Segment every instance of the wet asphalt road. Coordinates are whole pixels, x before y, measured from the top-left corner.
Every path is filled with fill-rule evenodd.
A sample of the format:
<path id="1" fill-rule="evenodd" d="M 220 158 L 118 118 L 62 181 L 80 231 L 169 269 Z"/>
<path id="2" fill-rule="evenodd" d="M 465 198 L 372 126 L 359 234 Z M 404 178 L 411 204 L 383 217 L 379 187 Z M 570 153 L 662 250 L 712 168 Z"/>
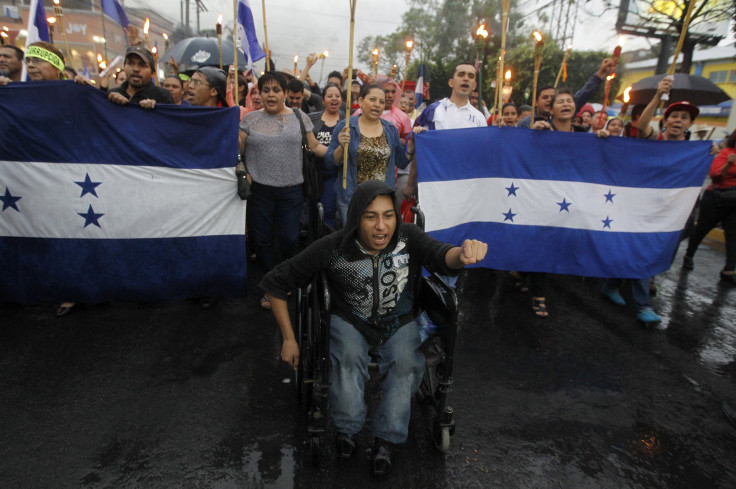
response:
<path id="1" fill-rule="evenodd" d="M 665 320 L 659 330 L 646 330 L 635 323 L 633 306 L 616 307 L 598 296 L 601 280 L 556 275 L 550 279 L 549 320 L 537 320 L 530 311 L 528 294 L 516 291 L 506 274 L 483 270 L 467 271 L 460 283 L 461 316 L 452 399 L 457 426 L 449 454 L 442 456 L 432 446 L 421 406 L 414 406 L 409 441 L 395 454 L 395 470 L 382 481 L 370 479 L 365 456 L 342 466 L 335 461 L 331 442 L 324 447 L 322 467 L 311 468 L 304 421 L 296 407 L 291 371 L 279 361 L 280 337 L 270 313 L 259 310 L 255 292 L 243 299 L 223 299 L 213 310 L 202 310 L 195 300 L 151 304 L 114 303 L 90 306 L 64 318 L 54 318 L 52 305 L 27 307 L 0 305 L 0 488 L 369 488 L 736 488 L 736 431 L 720 412 L 721 400 L 736 403 L 736 289 L 717 284 L 724 257 L 721 243 L 704 244 L 695 257 L 696 271 L 680 271 L 682 248 L 673 269 L 658 278 L 659 292 L 653 303 Z M 358 443 L 361 451 L 370 443 L 367 427 Z M 251 273 L 251 291 L 257 278 Z M 630 289 L 622 293 L 631 302 Z"/>

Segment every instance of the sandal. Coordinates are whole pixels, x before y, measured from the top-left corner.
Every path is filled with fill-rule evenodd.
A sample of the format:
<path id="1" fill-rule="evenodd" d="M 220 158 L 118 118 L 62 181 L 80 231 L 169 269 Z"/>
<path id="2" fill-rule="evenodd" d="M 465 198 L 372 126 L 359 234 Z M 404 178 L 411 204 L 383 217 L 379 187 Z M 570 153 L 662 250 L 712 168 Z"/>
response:
<path id="1" fill-rule="evenodd" d="M 260 307 L 265 310 L 271 310 L 271 304 L 270 302 L 264 294 L 260 300 Z"/>
<path id="2" fill-rule="evenodd" d="M 546 299 L 543 297 L 533 297 L 532 300 L 532 310 L 537 316 L 541 318 L 545 318 L 549 315 L 547 310 L 546 303 Z"/>
<path id="3" fill-rule="evenodd" d="M 529 291 L 528 285 L 526 283 L 525 277 L 522 277 L 520 273 L 516 271 L 509 272 L 514 282 L 514 287 L 521 292 L 525 293 Z"/>

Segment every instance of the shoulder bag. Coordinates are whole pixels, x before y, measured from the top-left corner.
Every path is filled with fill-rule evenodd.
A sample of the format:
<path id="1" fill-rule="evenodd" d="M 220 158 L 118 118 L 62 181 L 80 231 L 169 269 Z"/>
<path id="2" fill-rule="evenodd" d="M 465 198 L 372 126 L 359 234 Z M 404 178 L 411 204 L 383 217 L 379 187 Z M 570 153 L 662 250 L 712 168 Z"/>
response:
<path id="1" fill-rule="evenodd" d="M 323 185 L 322 176 L 319 170 L 310 156 L 305 127 L 301 115 L 301 110 L 294 108 L 294 113 L 300 125 L 302 137 L 302 162 L 303 182 L 302 189 L 305 198 L 311 201 L 320 201 L 323 191 Z"/>

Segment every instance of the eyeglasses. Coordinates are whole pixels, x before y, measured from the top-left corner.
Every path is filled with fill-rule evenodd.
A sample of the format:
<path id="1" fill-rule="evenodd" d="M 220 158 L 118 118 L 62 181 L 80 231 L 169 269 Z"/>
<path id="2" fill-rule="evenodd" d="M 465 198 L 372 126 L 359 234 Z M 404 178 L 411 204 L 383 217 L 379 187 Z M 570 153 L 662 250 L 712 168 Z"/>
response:
<path id="1" fill-rule="evenodd" d="M 192 87 L 196 87 L 200 85 L 202 85 L 206 88 L 210 86 L 210 85 L 205 82 L 205 81 L 198 78 L 191 78 L 188 84 Z"/>

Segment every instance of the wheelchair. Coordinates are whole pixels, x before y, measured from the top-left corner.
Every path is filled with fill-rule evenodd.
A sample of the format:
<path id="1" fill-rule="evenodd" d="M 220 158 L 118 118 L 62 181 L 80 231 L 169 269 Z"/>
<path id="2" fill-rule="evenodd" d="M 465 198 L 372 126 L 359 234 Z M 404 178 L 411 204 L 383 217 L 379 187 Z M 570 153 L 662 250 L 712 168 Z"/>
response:
<path id="1" fill-rule="evenodd" d="M 325 272 L 321 272 L 305 287 L 300 289 L 296 295 L 295 332 L 300 352 L 300 360 L 296 374 L 296 389 L 298 405 L 306 415 L 311 464 L 315 466 L 319 465 L 327 425 L 329 404 L 328 399 L 330 368 L 329 340 L 330 336 L 330 291 Z M 422 346 L 426 360 L 424 376 L 415 398 L 420 404 L 431 407 L 432 430 L 431 434 L 435 446 L 442 454 L 449 451 L 451 437 L 455 430 L 454 413 L 447 396 L 451 392 L 458 309 L 456 293 L 436 273 L 416 280 L 415 303 L 415 317 L 423 311 L 436 328 Z M 412 210 L 417 216 L 417 224 L 424 229 L 424 215 L 419 208 L 413 206 Z M 318 209 L 319 229 L 323 231 L 323 209 L 320 203 Z"/>

